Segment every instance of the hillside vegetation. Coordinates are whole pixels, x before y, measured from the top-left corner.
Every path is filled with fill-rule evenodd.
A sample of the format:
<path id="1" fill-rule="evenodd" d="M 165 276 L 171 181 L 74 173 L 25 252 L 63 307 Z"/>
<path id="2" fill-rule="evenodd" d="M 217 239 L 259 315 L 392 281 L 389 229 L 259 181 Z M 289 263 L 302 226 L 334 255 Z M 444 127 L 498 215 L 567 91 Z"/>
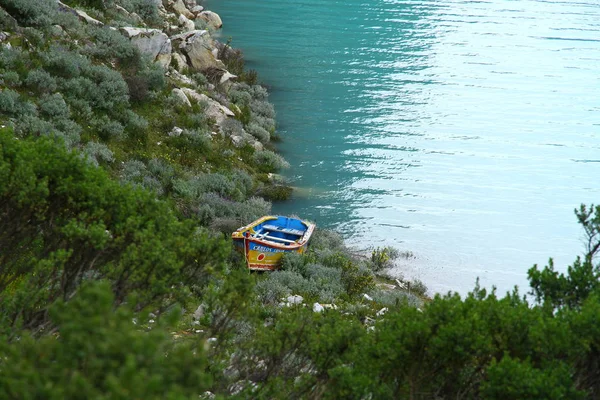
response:
<path id="1" fill-rule="evenodd" d="M 270 212 L 271 201 L 288 198 L 291 189 L 275 173 L 288 165 L 275 151 L 275 112 L 254 71 L 245 70 L 241 52 L 214 38 L 221 18 L 190 1 L 111 0 L 0 0 L 0 335 L 0 399 L 198 399 L 229 398 L 392 399 L 591 399 L 600 397 L 600 270 L 594 258 L 600 247 L 600 207 L 582 207 L 575 212 L 588 240 L 586 252 L 562 275 L 551 265 L 529 269 L 530 299 L 517 291 L 501 296 L 477 287 L 464 298 L 452 293 L 426 298 L 424 285 L 413 281 L 410 292 L 384 273 L 401 254 L 391 248 L 374 249 L 368 258 L 351 253 L 336 233 L 318 228 L 307 254 L 285 256 L 281 271 L 261 275 L 248 273 L 240 256 L 231 250 L 230 231 Z"/>

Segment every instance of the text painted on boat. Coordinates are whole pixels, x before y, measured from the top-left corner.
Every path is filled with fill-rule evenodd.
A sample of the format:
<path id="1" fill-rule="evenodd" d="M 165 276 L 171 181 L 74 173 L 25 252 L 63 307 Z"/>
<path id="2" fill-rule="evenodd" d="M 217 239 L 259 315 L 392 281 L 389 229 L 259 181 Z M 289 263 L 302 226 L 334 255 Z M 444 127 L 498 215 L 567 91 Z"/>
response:
<path id="1" fill-rule="evenodd" d="M 267 247 L 265 246 L 255 245 L 250 249 L 262 252 L 269 252 L 273 253 L 284 252 L 287 250 L 283 249 L 276 249 Z"/>

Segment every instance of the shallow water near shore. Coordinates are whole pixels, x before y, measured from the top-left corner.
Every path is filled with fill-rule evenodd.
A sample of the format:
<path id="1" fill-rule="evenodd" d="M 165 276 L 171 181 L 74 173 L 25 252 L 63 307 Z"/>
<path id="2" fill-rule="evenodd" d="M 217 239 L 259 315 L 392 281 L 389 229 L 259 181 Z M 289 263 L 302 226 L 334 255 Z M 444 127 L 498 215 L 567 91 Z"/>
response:
<path id="1" fill-rule="evenodd" d="M 432 292 L 457 291 L 464 294 L 472 288 L 478 276 L 483 287 L 497 286 L 501 293 L 518 284 L 523 294 L 527 287 L 526 271 L 535 263 L 544 265 L 551 256 L 561 271 L 583 251 L 582 234 L 572 210 L 581 203 L 599 202 L 600 158 L 600 4 L 594 1 L 455 1 L 381 0 L 348 2 L 319 0 L 298 0 L 249 2 L 245 0 L 208 0 L 205 5 L 221 15 L 224 22 L 223 41 L 232 36 L 232 45 L 243 49 L 248 63 L 270 88 L 277 113 L 278 130 L 284 141 L 279 148 L 293 167 L 285 174 L 304 190 L 293 201 L 275 206 L 274 212 L 298 215 L 342 232 L 351 244 L 363 249 L 386 245 L 414 253 L 414 258 L 400 261 L 397 273 L 423 280 Z"/>

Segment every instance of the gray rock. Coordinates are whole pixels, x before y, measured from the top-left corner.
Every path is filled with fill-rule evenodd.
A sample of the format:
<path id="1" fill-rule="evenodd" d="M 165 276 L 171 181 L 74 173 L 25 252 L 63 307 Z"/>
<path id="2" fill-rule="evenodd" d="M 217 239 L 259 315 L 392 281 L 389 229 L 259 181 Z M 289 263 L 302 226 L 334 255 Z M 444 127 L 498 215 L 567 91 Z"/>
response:
<path id="1" fill-rule="evenodd" d="M 184 15 L 183 14 L 179 16 L 178 21 L 179 24 L 185 32 L 191 31 L 195 30 L 195 26 L 193 21 L 192 21 Z"/>
<path id="2" fill-rule="evenodd" d="M 313 306 L 313 312 L 315 312 L 319 313 L 324 311 L 324 307 L 322 306 L 318 303 L 314 303 Z"/>
<path id="3" fill-rule="evenodd" d="M 175 69 L 179 72 L 184 72 L 188 70 L 187 60 L 186 60 L 184 56 L 177 52 L 173 52 L 172 55 L 172 64 Z"/>
<path id="4" fill-rule="evenodd" d="M 232 136 L 230 137 L 233 145 L 238 148 L 242 147 L 245 143 L 246 142 L 243 137 L 239 136 Z"/>
<path id="5" fill-rule="evenodd" d="M 129 27 L 124 27 L 119 30 L 140 50 L 140 52 L 149 56 L 156 62 L 157 62 L 164 66 L 168 66 L 170 64 L 172 47 L 171 41 L 165 33 L 157 29 L 153 29 Z"/>
<path id="6" fill-rule="evenodd" d="M 86 22 L 86 23 L 99 26 L 103 26 L 105 24 L 100 21 L 95 19 L 90 16 L 85 12 L 81 10 L 76 9 L 75 11 L 82 21 Z"/>
<path id="7" fill-rule="evenodd" d="M 177 14 L 182 15 L 190 19 L 194 19 L 196 17 L 186 6 L 183 0 L 178 0 L 173 3 L 171 7 Z"/>
<path id="8" fill-rule="evenodd" d="M 5 32 L 0 32 L 0 42 L 5 42 L 3 41 L 7 40 L 10 35 L 9 33 Z"/>
<path id="9" fill-rule="evenodd" d="M 197 1 L 195 0 L 183 0 L 186 7 L 190 10 L 196 6 L 197 5 Z"/>
<path id="10" fill-rule="evenodd" d="M 56 37 L 61 37 L 65 36 L 66 33 L 62 27 L 63 26 L 57 25 L 52 25 L 51 27 L 50 34 L 51 36 Z M 1 34 L 0 32 L 0 42 L 2 41 Z"/>
<path id="11" fill-rule="evenodd" d="M 231 72 L 225 71 L 225 73 L 221 76 L 220 80 L 220 84 L 223 84 L 229 81 L 238 77 L 239 76 L 229 73 Z"/>
<path id="12" fill-rule="evenodd" d="M 389 308 L 385 307 L 381 309 L 376 313 L 376 317 L 377 316 L 379 317 L 384 315 L 388 310 L 388 309 Z"/>
<path id="13" fill-rule="evenodd" d="M 216 398 L 215 394 L 209 391 L 206 391 L 199 397 L 203 400 L 212 400 Z"/>
<path id="14" fill-rule="evenodd" d="M 287 302 L 291 304 L 302 304 L 304 299 L 302 296 L 298 295 L 292 295 L 287 297 Z"/>
<path id="15" fill-rule="evenodd" d="M 205 95 L 188 88 L 182 88 L 182 90 L 189 99 L 200 103 L 204 103 L 207 105 L 205 113 L 208 117 L 214 119 L 217 125 L 219 126 L 229 117 L 236 116 L 231 110 Z"/>
<path id="16" fill-rule="evenodd" d="M 223 24 L 221 19 L 219 15 L 211 11 L 203 11 L 198 14 L 198 18 L 199 18 L 207 22 L 207 26 L 215 30 L 221 28 Z"/>
<path id="17" fill-rule="evenodd" d="M 188 98 L 181 89 L 177 88 L 176 88 L 172 90 L 172 95 L 179 100 L 180 103 L 190 108 L 192 107 L 192 106 Z"/>
<path id="18" fill-rule="evenodd" d="M 62 11 L 69 12 L 75 15 L 82 21 L 89 24 L 100 26 L 105 25 L 100 21 L 95 19 L 90 16 L 84 11 L 73 8 L 65 4 L 60 1 L 57 1 L 58 8 Z"/>
<path id="19" fill-rule="evenodd" d="M 255 139 L 252 143 L 253 148 L 257 151 L 260 151 L 264 150 L 264 147 L 262 143 L 256 140 Z"/>
<path id="20" fill-rule="evenodd" d="M 204 305 L 202 304 L 200 304 L 197 308 L 193 314 L 193 318 L 196 320 L 200 320 L 204 315 Z"/>
<path id="21" fill-rule="evenodd" d="M 191 12 L 197 15 L 203 11 L 204 9 L 204 7 L 199 5 L 196 5 L 190 9 Z"/>
<path id="22" fill-rule="evenodd" d="M 183 133 L 183 129 L 178 127 L 173 127 L 173 128 L 168 134 L 168 136 L 173 137 L 178 137 Z"/>
<path id="23" fill-rule="evenodd" d="M 167 72 L 166 75 L 167 76 L 177 83 L 184 85 L 192 86 L 194 85 L 194 81 L 189 77 L 178 72 L 178 71 L 174 69 Z"/>
<path id="24" fill-rule="evenodd" d="M 211 67 L 213 68 L 226 69 L 223 63 L 215 58 L 211 51 L 215 48 L 215 43 L 206 30 L 196 30 L 173 36 L 171 39 L 175 47 L 181 52 L 187 56 L 191 64 L 190 66 L 195 69 L 201 71 Z"/>

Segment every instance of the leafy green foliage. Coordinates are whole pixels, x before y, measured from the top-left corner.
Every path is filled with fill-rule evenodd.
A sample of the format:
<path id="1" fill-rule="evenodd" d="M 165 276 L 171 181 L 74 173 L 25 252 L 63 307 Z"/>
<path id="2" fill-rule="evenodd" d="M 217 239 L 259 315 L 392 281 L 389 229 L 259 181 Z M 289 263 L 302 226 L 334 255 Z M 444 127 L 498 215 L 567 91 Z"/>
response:
<path id="1" fill-rule="evenodd" d="M 600 288 L 600 269 L 598 265 L 594 265 L 593 259 L 600 249 L 600 207 L 582 205 L 579 209 L 575 211 L 578 220 L 585 232 L 587 252 L 583 259 L 578 256 L 573 265 L 569 266 L 566 274 L 560 273 L 554 269 L 554 265 L 552 259 L 544 269 L 540 270 L 535 266 L 528 271 L 532 292 L 538 302 L 543 303 L 552 308 L 568 307 L 573 308 L 579 307 L 586 298 Z"/>
<path id="2" fill-rule="evenodd" d="M 137 398 L 156 399 L 195 398 L 212 385 L 212 376 L 208 370 L 209 362 L 200 339 L 183 342 L 175 342 L 170 334 L 177 320 L 177 313 L 161 319 L 159 325 L 147 332 L 132 322 L 134 315 L 128 307 L 120 307 L 115 313 L 113 306 L 115 299 L 110 289 L 110 283 L 84 284 L 81 290 L 70 302 L 59 301 L 49 309 L 50 319 L 56 328 L 56 334 L 36 339 L 24 331 L 18 341 L 12 343 L 0 342 L 0 351 L 3 355 L 0 365 L 0 397 L 7 399 L 40 398 L 50 399 L 55 398 L 69 399 L 84 398 Z"/>
<path id="3" fill-rule="evenodd" d="M 130 304 L 142 305 L 159 302 L 169 297 L 174 298 L 205 282 L 213 268 L 221 268 L 225 249 L 220 241 L 211 239 L 187 223 L 180 222 L 165 203 L 157 202 L 151 194 L 112 182 L 104 172 L 88 165 L 84 160 L 46 140 L 36 142 L 18 141 L 5 132 L 0 135 L 0 176 L 3 183 L 0 189 L 0 245 L 4 250 L 0 256 L 0 299 L 2 320 L 10 326 L 19 323 L 32 329 L 42 329 L 47 322 L 46 307 L 60 298 L 67 299 L 74 293 L 82 282 L 91 278 L 107 278 L 113 282 L 113 288 L 118 304 L 129 298 Z"/>

